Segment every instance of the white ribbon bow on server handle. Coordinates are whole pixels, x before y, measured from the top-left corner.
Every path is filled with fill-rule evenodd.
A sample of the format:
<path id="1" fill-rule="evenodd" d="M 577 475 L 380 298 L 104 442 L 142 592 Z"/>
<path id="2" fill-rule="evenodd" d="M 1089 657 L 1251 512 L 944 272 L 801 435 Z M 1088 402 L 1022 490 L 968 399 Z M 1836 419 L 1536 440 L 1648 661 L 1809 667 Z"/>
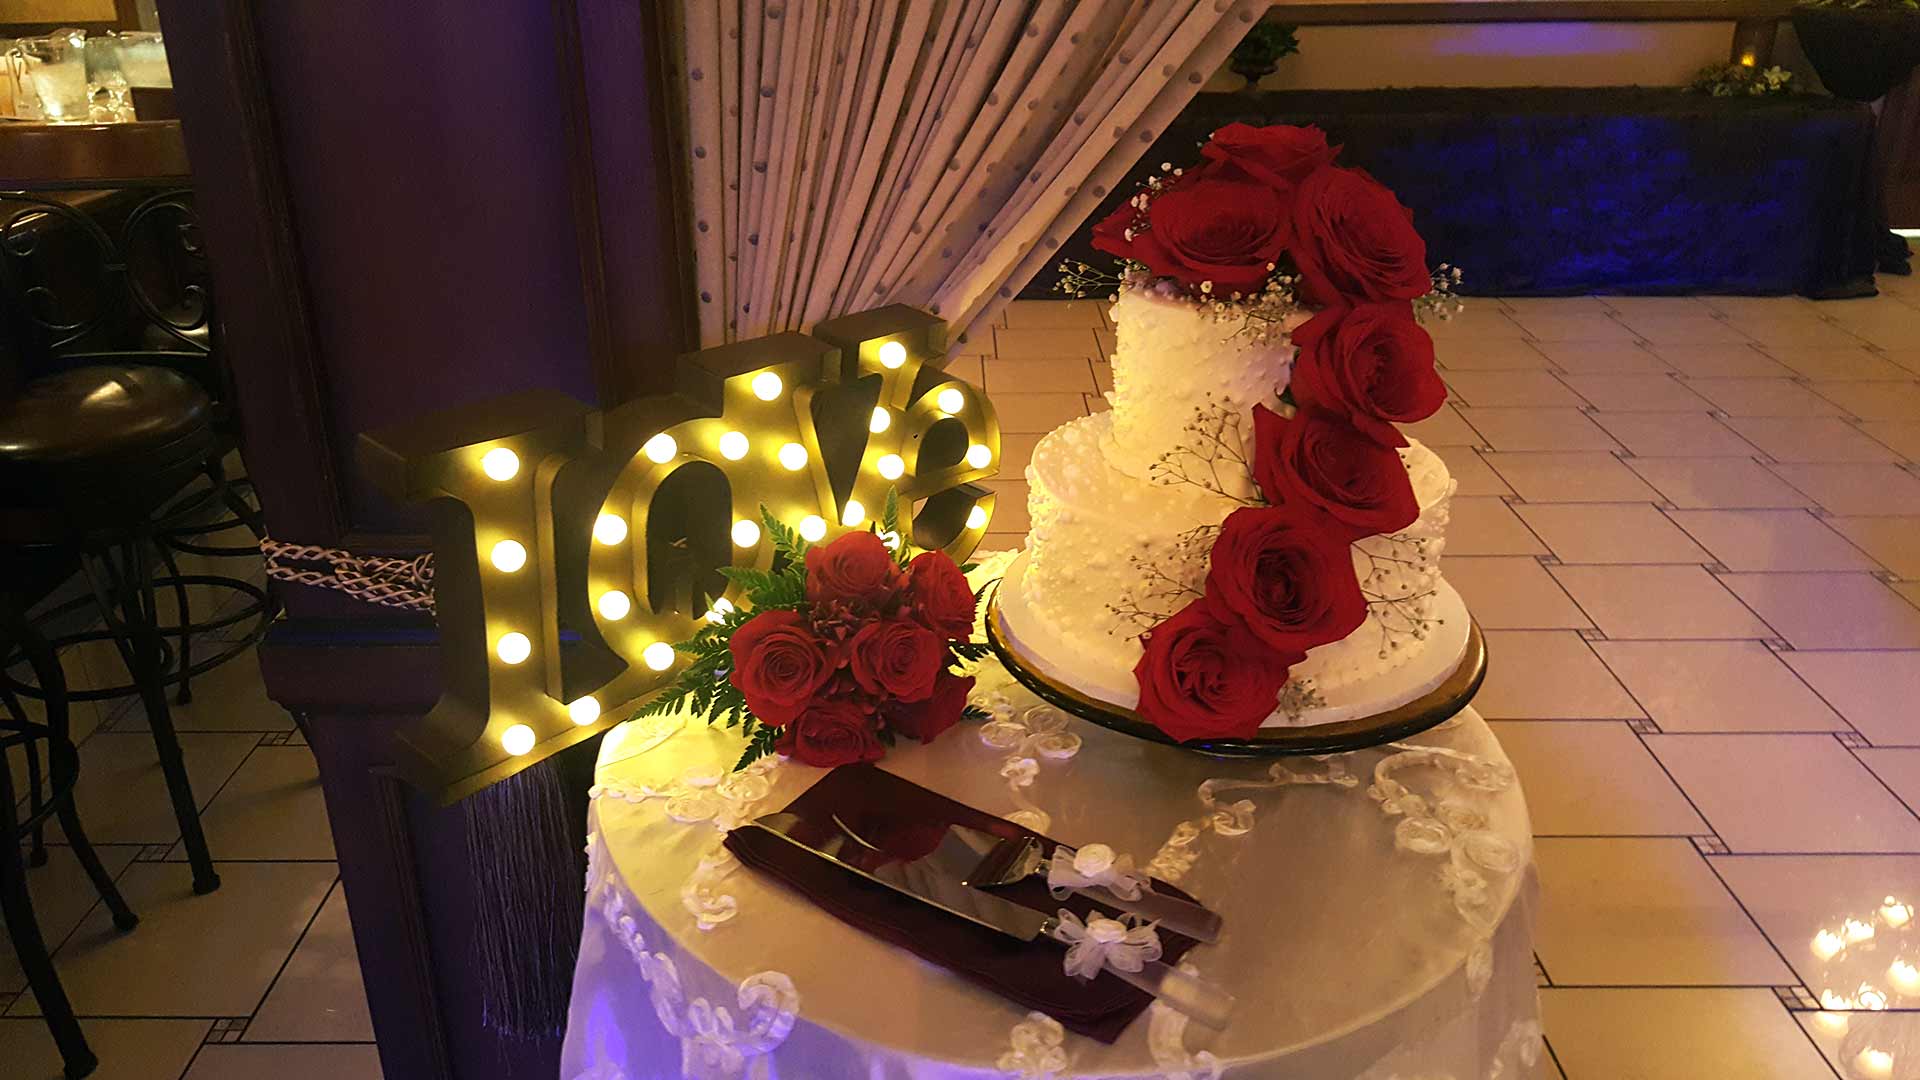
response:
<path id="1" fill-rule="evenodd" d="M 1065 955 L 1064 969 L 1067 974 L 1088 981 L 1107 968 L 1124 973 L 1137 973 L 1162 956 L 1162 946 L 1155 926 L 1149 923 L 1134 926 L 1095 914 L 1083 922 L 1069 910 L 1061 909 L 1058 913 L 1059 926 L 1055 936 L 1069 946 Z"/>
<path id="2" fill-rule="evenodd" d="M 1064 899 L 1075 890 L 1100 886 L 1122 900 L 1136 900 L 1151 887 L 1150 880 L 1144 872 L 1136 869 L 1131 855 L 1116 854 L 1109 845 L 1094 843 L 1072 850 L 1064 846 L 1056 847 L 1052 854 L 1047 876 L 1048 884 L 1055 899 Z"/>

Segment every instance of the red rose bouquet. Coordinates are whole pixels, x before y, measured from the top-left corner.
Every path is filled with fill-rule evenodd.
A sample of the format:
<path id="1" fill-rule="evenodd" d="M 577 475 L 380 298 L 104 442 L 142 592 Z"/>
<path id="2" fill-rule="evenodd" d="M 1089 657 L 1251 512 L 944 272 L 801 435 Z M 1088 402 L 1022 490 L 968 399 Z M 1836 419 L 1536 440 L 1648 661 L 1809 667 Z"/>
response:
<path id="1" fill-rule="evenodd" d="M 960 567 L 941 551 L 909 556 L 903 542 L 890 549 L 880 535 L 897 536 L 897 503 L 891 492 L 877 532 L 849 532 L 824 545 L 811 546 L 762 509 L 764 528 L 777 548 L 773 570 L 724 568 L 722 572 L 745 592 L 744 603 L 709 616 L 717 620 L 675 648 L 695 658 L 678 679 L 640 711 L 642 716 L 687 707 L 700 716 L 742 728 L 750 743 L 737 768 L 773 751 L 821 767 L 876 760 L 901 735 L 929 743 L 966 714 L 973 677 L 957 674 L 956 666 L 985 655 L 986 646 L 971 642 L 977 599 Z"/>
<path id="2" fill-rule="evenodd" d="M 1256 342 L 1289 336 L 1295 352 L 1290 381 L 1248 416 L 1203 411 L 1187 431 L 1197 445 L 1174 451 L 1155 466 L 1157 482 L 1194 484 L 1241 504 L 1218 526 L 1195 531 L 1207 548 L 1204 581 L 1163 595 L 1182 597 L 1184 605 L 1171 612 L 1141 612 L 1143 654 L 1135 670 L 1143 716 L 1179 739 L 1252 735 L 1272 710 L 1293 666 L 1311 649 L 1343 639 L 1363 625 L 1373 604 L 1395 601 L 1364 592 L 1349 545 L 1407 529 L 1421 512 L 1399 449 L 1409 444 L 1396 426 L 1431 417 L 1446 400 L 1431 339 L 1415 315 L 1449 316 L 1460 307 L 1451 290 L 1461 273 L 1443 264 L 1432 273 L 1410 211 L 1369 173 L 1335 164 L 1339 152 L 1317 128 L 1235 124 L 1216 130 L 1190 168 L 1165 163 L 1132 198 L 1092 228 L 1093 246 L 1124 261 L 1120 274 L 1105 278 L 1083 263 L 1063 267 L 1063 290 L 1083 297 L 1100 285 L 1147 289 L 1187 302 Z M 1244 469 L 1246 484 L 1221 479 L 1221 466 Z"/>

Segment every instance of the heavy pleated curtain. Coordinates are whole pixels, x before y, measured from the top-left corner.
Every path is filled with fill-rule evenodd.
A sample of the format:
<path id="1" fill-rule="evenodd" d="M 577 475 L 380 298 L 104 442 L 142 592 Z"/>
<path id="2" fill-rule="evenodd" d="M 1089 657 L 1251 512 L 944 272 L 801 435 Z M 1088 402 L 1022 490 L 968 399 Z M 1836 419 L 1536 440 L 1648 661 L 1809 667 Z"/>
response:
<path id="1" fill-rule="evenodd" d="M 897 301 L 946 318 L 957 341 L 981 332 L 997 311 L 1040 268 L 1185 105 L 1269 5 L 1263 0 L 678 0 L 680 84 L 684 89 L 701 337 L 704 346 L 810 326 L 824 319 Z"/>

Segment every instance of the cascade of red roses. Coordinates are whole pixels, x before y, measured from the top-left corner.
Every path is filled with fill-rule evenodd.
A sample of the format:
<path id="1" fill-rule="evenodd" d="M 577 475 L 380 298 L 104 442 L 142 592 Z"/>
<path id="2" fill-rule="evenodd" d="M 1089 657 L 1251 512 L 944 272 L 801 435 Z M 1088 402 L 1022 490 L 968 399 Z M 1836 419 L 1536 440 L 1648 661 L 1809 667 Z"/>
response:
<path id="1" fill-rule="evenodd" d="M 1362 625 L 1368 612 L 1348 547 L 1358 539 L 1400 531 L 1416 521 L 1420 508 L 1397 449 L 1408 444 L 1395 425 L 1430 417 L 1446 399 L 1430 337 L 1415 320 L 1412 302 L 1433 288 L 1423 241 L 1396 196 L 1362 170 L 1334 165 L 1339 150 L 1315 127 L 1233 125 L 1217 130 L 1202 148 L 1203 163 L 1159 179 L 1093 229 L 1094 246 L 1135 264 L 1135 271 L 1173 282 L 1197 303 L 1249 302 L 1290 288 L 1295 302 L 1318 310 L 1291 334 L 1296 349 L 1288 415 L 1255 405 L 1251 467 L 1262 501 L 1228 515 L 1211 549 L 1203 595 L 1147 631 L 1136 672 L 1142 715 L 1178 740 L 1252 736 L 1275 707 L 1278 693 L 1309 649 L 1343 639 Z"/>

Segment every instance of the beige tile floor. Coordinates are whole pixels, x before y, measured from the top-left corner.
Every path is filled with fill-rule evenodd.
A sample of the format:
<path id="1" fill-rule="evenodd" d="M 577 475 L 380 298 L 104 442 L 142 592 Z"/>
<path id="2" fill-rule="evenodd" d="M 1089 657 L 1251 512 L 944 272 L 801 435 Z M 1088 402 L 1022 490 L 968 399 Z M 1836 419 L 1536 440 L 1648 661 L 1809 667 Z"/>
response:
<path id="1" fill-rule="evenodd" d="M 1891 279 L 1878 299 L 1820 304 L 1789 298 L 1480 300 L 1435 333 L 1454 403 L 1413 431 L 1444 455 L 1460 484 L 1445 567 L 1488 632 L 1494 672 L 1478 701 L 1519 768 L 1534 810 L 1542 888 L 1537 947 L 1552 1056 L 1544 1074 L 1574 1080 L 1833 1080 L 1860 1036 L 1920 1046 L 1920 993 L 1902 997 L 1888 983 L 1889 955 L 1920 957 L 1920 943 L 1883 924 L 1875 953 L 1821 959 L 1814 936 L 1876 912 L 1888 897 L 1920 904 L 1920 283 Z M 82 814 L 144 924 L 118 937 L 63 848 L 34 880 L 40 914 L 108 1079 L 377 1078 L 379 1067 L 311 755 L 262 689 L 251 654 L 209 677 L 178 720 L 225 887 L 212 897 L 192 897 L 140 710 L 123 703 L 84 713 Z M 960 346 L 953 368 L 985 383 L 1000 413 L 1007 464 L 991 547 L 1019 546 L 1025 529 L 1023 468 L 1042 432 L 1104 406 L 1113 336 L 1098 304 L 1016 303 L 990 337 Z M 11 954 L 0 953 L 0 1075 L 35 1080 L 57 1076 L 57 1063 Z M 1820 1011 L 1823 993 L 1858 998 L 1862 984 L 1889 993 L 1889 1013 Z M 70 677 L 111 678 L 115 659 L 95 649 L 68 654 Z"/>
<path id="2" fill-rule="evenodd" d="M 1572 1080 L 1805 1080 L 1918 1074 L 1920 979 L 1902 996 L 1887 971 L 1897 957 L 1920 965 L 1920 918 L 1825 961 L 1813 946 L 1818 932 L 1872 916 L 1889 897 L 1920 905 L 1920 443 L 1920 282 L 1883 278 L 1881 298 L 1820 304 L 1793 298 L 1594 298 L 1482 300 L 1434 332 L 1452 403 L 1412 432 L 1439 450 L 1460 482 L 1444 567 L 1487 631 L 1493 672 L 1477 703 L 1516 762 L 1533 810 L 1543 891 L 1536 939 L 1553 1074 Z M 970 342 L 996 406 L 1029 433 L 1101 407 L 1113 337 L 1098 305 L 1017 303 L 988 340 Z M 1007 441 L 1003 508 L 1033 447 L 1030 437 Z M 1884 992 L 1891 1012 L 1821 1011 L 1823 994 L 1859 1000 Z M 1878 1074 L 1857 1058 L 1867 1046 L 1914 1056 Z M 989 546 L 1019 546 L 1024 520 L 998 519 Z"/>
<path id="3" fill-rule="evenodd" d="M 173 713 L 224 886 L 209 896 L 195 897 L 143 712 L 132 701 L 113 701 L 76 716 L 76 736 L 84 733 L 79 808 L 92 840 L 142 923 L 130 935 L 116 932 L 56 827 L 49 834 L 51 863 L 29 873 L 43 933 L 56 945 L 55 962 L 100 1062 L 100 1080 L 306 1080 L 378 1080 L 381 1073 L 314 760 L 287 714 L 264 696 L 256 655 L 250 650 L 195 682 L 195 701 Z M 5 935 L 0 933 L 0 1079 L 55 1080 L 61 1065 Z M 100 648 L 75 648 L 61 657 L 70 682 L 101 686 L 124 679 L 115 656 Z M 260 580 L 258 560 L 210 560 L 206 571 Z"/>

